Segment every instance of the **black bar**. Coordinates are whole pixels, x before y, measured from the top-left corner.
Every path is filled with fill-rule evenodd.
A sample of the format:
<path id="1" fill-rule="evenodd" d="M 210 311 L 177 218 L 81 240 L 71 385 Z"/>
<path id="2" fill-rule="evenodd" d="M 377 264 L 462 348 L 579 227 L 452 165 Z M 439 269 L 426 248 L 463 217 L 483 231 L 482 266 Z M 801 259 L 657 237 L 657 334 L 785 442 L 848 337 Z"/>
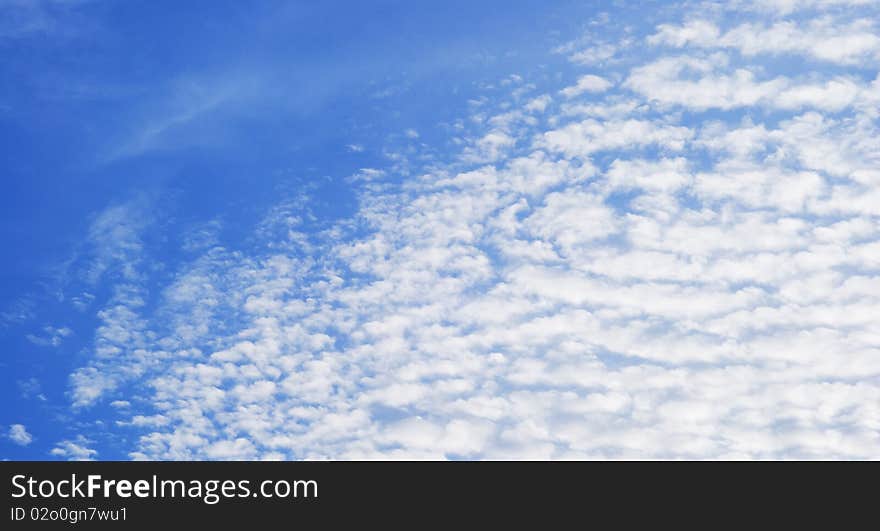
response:
<path id="1" fill-rule="evenodd" d="M 418 529 L 438 524 L 466 528 L 477 519 L 490 523 L 532 523 L 542 529 L 552 527 L 606 529 L 597 524 L 611 517 L 615 527 L 704 522 L 709 530 L 723 523 L 757 526 L 772 516 L 790 524 L 790 518 L 805 518 L 812 524 L 826 523 L 836 529 L 867 511 L 873 516 L 877 502 L 876 484 L 880 469 L 876 463 L 754 463 L 578 462 L 184 462 L 0 462 L 4 505 L 0 529 L 93 528 L 189 528 L 189 522 L 223 529 L 281 524 L 288 530 L 307 524 L 333 529 L 353 523 L 370 527 L 391 526 Z M 79 481 L 97 474 L 96 486 L 113 479 L 107 499 L 97 490 L 94 497 L 61 498 L 56 494 L 47 498 L 11 497 L 48 479 L 66 495 L 73 474 Z M 187 487 L 199 484 L 198 495 L 155 497 L 119 497 L 115 489 L 120 480 L 152 482 L 182 480 Z M 299 496 L 276 497 L 286 491 L 272 492 L 281 480 L 299 486 Z M 252 492 L 268 480 L 270 497 L 237 489 L 242 480 Z M 234 497 L 220 497 L 223 480 L 235 483 Z M 124 508 L 116 520 L 95 520 L 101 514 L 108 517 Z M 310 490 L 313 484 L 293 483 L 298 480 L 316 482 L 316 494 Z M 213 487 L 220 500 L 204 495 Z M 43 484 L 43 494 L 49 494 L 49 484 Z M 80 484 L 84 495 L 88 483 Z"/>

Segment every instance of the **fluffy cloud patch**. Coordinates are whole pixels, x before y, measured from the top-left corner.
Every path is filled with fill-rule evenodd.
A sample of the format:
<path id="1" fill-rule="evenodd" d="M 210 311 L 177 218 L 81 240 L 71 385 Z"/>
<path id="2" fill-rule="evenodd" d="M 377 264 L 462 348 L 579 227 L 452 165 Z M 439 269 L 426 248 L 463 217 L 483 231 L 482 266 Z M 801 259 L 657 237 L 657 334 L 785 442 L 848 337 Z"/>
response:
<path id="1" fill-rule="evenodd" d="M 20 446 L 28 446 L 33 440 L 33 436 L 29 433 L 24 425 L 20 424 L 12 424 L 9 428 L 7 436 L 12 442 Z"/>
<path id="2" fill-rule="evenodd" d="M 99 453 L 95 450 L 88 447 L 94 442 L 81 435 L 75 438 L 61 441 L 50 451 L 50 455 L 71 461 L 84 461 L 93 460 Z"/>
<path id="3" fill-rule="evenodd" d="M 559 92 L 568 99 L 585 93 L 593 93 L 604 92 L 613 86 L 611 82 L 599 76 L 589 74 L 580 77 L 575 85 L 563 89 Z"/>

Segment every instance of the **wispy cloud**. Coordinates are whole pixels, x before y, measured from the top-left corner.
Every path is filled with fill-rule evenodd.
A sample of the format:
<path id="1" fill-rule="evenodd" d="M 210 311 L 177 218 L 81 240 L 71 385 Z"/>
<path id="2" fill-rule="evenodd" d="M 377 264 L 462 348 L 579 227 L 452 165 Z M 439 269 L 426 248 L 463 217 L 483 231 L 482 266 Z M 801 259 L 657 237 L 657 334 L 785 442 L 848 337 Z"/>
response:
<path id="1" fill-rule="evenodd" d="M 51 326 L 45 326 L 40 335 L 32 334 L 27 334 L 26 338 L 32 343 L 39 346 L 51 346 L 56 347 L 60 345 L 65 338 L 73 334 L 73 331 L 67 327 L 62 327 L 58 328 Z"/>

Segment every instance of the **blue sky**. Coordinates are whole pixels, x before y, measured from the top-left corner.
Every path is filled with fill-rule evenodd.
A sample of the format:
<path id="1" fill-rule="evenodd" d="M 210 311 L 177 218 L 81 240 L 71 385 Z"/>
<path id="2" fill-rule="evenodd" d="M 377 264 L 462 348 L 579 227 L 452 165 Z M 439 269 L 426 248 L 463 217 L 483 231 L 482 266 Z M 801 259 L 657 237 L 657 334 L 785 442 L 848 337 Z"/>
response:
<path id="1" fill-rule="evenodd" d="M 875 314 L 880 302 L 878 215 L 880 173 L 877 3 L 862 0 L 630 2 L 175 2 L 110 2 L 98 0 L 11 0 L 0 3 L 0 140 L 4 146 L 0 278 L 0 457 L 13 459 L 588 458 L 685 458 L 877 457 L 880 452 L 880 346 Z"/>

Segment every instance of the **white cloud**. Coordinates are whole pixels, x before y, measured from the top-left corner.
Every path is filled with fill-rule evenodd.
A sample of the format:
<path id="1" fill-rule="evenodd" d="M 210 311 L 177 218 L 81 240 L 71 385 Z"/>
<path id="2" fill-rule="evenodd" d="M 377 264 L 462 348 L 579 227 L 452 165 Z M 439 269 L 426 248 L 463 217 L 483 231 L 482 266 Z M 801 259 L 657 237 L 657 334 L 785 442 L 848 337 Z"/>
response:
<path id="1" fill-rule="evenodd" d="M 587 92 L 594 93 L 604 92 L 613 86 L 611 82 L 606 79 L 595 75 L 589 74 L 580 77 L 576 84 L 563 89 L 559 92 L 567 98 L 572 98 Z"/>
<path id="2" fill-rule="evenodd" d="M 515 139 L 505 131 L 501 130 L 494 130 L 489 132 L 475 142 L 474 147 L 465 154 L 465 160 L 473 162 L 491 162 L 498 159 L 515 144 Z"/>
<path id="3" fill-rule="evenodd" d="M 776 104 L 782 109 L 797 109 L 805 107 L 811 107 L 825 109 L 831 111 L 838 111 L 849 107 L 857 100 L 863 89 L 858 83 L 848 79 L 833 79 L 821 85 L 805 85 L 792 87 L 781 92 L 776 98 Z"/>
<path id="4" fill-rule="evenodd" d="M 584 65 L 592 65 L 601 64 L 614 58 L 618 51 L 618 47 L 609 43 L 603 43 L 581 49 L 571 54 L 569 58 L 572 62 Z"/>
<path id="5" fill-rule="evenodd" d="M 524 110 L 527 112 L 536 112 L 543 113 L 547 107 L 552 100 L 550 96 L 546 94 L 535 98 L 531 100 L 525 105 Z"/>
<path id="6" fill-rule="evenodd" d="M 633 146 L 637 147 L 658 146 L 674 151 L 682 150 L 693 134 L 689 127 L 661 124 L 651 121 L 634 119 L 601 121 L 589 119 L 581 122 L 572 123 L 558 129 L 544 132 L 537 144 L 555 152 L 559 152 L 571 157 L 589 155 L 596 152 L 620 149 Z"/>
<path id="7" fill-rule="evenodd" d="M 709 59 L 699 59 L 682 56 L 662 58 L 652 63 L 633 69 L 624 84 L 628 88 L 657 103 L 669 105 L 680 105 L 701 110 L 716 108 L 725 110 L 740 107 L 757 105 L 774 99 L 790 83 L 785 78 L 777 77 L 764 81 L 756 80 L 754 73 L 746 68 L 738 68 L 729 72 L 719 72 L 719 67 L 729 60 L 724 56 L 719 55 Z"/>
<path id="8" fill-rule="evenodd" d="M 752 71 L 741 67 L 730 68 L 728 56 L 717 55 L 707 59 L 681 56 L 662 58 L 652 63 L 633 69 L 624 85 L 656 104 L 667 106 L 681 106 L 698 110 L 718 109 L 727 110 L 747 107 L 785 110 L 811 108 L 837 112 L 870 104 L 873 89 L 860 81 L 845 77 L 837 77 L 821 82 L 798 82 L 782 76 L 759 81 Z"/>
<path id="9" fill-rule="evenodd" d="M 880 55 L 880 36 L 875 32 L 874 23 L 868 19 L 859 19 L 849 22 L 822 16 L 803 25 L 792 21 L 778 21 L 771 24 L 753 23 L 744 23 L 729 29 L 724 34 L 714 22 L 705 20 L 693 20 L 681 25 L 667 24 L 659 25 L 657 33 L 647 38 L 650 44 L 663 44 L 680 48 L 687 46 L 711 49 L 734 49 L 746 56 L 792 54 L 808 55 L 814 59 L 836 63 L 851 64 Z"/>
<path id="10" fill-rule="evenodd" d="M 99 455 L 97 451 L 88 447 L 94 442 L 80 435 L 74 439 L 70 439 L 61 441 L 50 451 L 50 455 L 65 459 L 71 461 L 85 461 L 92 460 Z"/>
<path id="11" fill-rule="evenodd" d="M 824 10 L 837 7 L 855 7 L 870 6 L 874 4 L 874 0 L 740 0 L 732 5 L 740 4 L 759 11 L 765 11 L 776 12 L 784 15 L 805 10 Z"/>
<path id="12" fill-rule="evenodd" d="M 671 159 L 664 158 L 657 161 L 635 160 L 617 160 L 613 161 L 607 173 L 608 185 L 611 189 L 638 189 L 656 192 L 670 193 L 689 183 L 691 179 L 687 159 L 680 157 Z"/>
<path id="13" fill-rule="evenodd" d="M 106 274 L 119 275 L 130 280 L 137 280 L 138 259 L 143 249 L 141 234 L 150 222 L 149 204 L 146 198 L 141 197 L 127 202 L 110 205 L 96 216 L 89 228 L 86 248 L 84 252 L 86 260 L 84 276 L 89 283 L 95 284 Z"/>
<path id="14" fill-rule="evenodd" d="M 33 436 L 29 433 L 24 425 L 20 424 L 12 424 L 9 428 L 7 436 L 11 441 L 20 446 L 28 446 L 33 440 Z"/>
<path id="15" fill-rule="evenodd" d="M 666 44 L 671 46 L 680 47 L 688 45 L 694 45 L 704 47 L 715 45 L 720 37 L 720 31 L 717 25 L 711 21 L 701 20 L 693 20 L 681 25 L 665 24 L 658 26 L 657 33 L 647 38 L 647 41 L 651 44 Z"/>

